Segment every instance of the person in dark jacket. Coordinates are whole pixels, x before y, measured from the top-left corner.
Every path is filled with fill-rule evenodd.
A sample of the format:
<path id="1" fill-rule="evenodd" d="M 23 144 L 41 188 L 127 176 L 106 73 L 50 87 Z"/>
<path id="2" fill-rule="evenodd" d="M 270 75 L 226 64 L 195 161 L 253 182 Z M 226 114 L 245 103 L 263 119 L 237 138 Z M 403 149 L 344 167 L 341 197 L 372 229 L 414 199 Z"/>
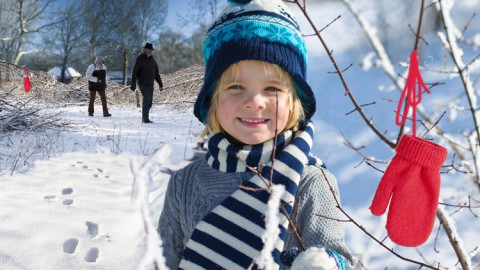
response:
<path id="1" fill-rule="evenodd" d="M 106 77 L 107 71 L 104 58 L 100 56 L 96 56 L 94 63 L 88 66 L 86 73 L 86 77 L 89 83 L 90 97 L 88 111 L 89 116 L 93 116 L 94 112 L 94 104 L 96 93 L 97 92 L 99 93 L 101 100 L 103 112 L 103 117 L 109 117 L 112 115 L 108 111 L 105 90 L 107 86 L 107 82 Z"/>
<path id="2" fill-rule="evenodd" d="M 134 66 L 132 73 L 131 90 L 135 92 L 137 81 L 143 98 L 142 107 L 142 123 L 153 123 L 149 118 L 149 112 L 152 105 L 153 98 L 153 94 L 154 86 L 153 88 L 154 79 L 158 84 L 161 92 L 163 89 L 163 84 L 159 72 L 158 66 L 155 60 L 152 55 L 153 51 L 153 46 L 149 42 L 145 44 L 143 53 L 137 57 Z"/>

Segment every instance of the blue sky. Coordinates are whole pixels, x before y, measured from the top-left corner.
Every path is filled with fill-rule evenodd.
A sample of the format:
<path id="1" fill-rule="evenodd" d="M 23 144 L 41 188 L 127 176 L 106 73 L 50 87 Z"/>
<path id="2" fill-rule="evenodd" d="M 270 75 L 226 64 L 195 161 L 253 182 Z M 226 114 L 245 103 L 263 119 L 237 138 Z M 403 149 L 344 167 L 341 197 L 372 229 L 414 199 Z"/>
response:
<path id="1" fill-rule="evenodd" d="M 166 25 L 170 27 L 175 28 L 178 26 L 176 22 L 178 18 L 178 14 L 186 14 L 189 4 L 190 0 L 168 0 L 169 2 L 169 9 L 166 22 Z"/>

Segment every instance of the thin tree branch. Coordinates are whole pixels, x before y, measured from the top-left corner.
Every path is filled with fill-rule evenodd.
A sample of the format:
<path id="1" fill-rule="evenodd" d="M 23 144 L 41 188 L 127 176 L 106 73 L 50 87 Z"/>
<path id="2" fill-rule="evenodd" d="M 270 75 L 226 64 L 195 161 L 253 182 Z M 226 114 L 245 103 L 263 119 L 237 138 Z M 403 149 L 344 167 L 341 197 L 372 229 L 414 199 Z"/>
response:
<path id="1" fill-rule="evenodd" d="M 371 120 L 365 114 L 360 106 L 356 100 L 345 79 L 342 72 L 336 62 L 331 51 L 328 47 L 306 10 L 306 6 L 302 6 L 299 1 L 300 0 L 295 0 L 294 3 L 296 3 L 313 29 L 316 35 L 327 53 L 330 60 L 334 66 L 341 81 L 345 89 L 347 94 L 357 109 L 359 113 L 364 121 L 380 139 L 393 149 L 396 145 L 392 142 L 379 131 L 376 126 L 372 124 Z"/>

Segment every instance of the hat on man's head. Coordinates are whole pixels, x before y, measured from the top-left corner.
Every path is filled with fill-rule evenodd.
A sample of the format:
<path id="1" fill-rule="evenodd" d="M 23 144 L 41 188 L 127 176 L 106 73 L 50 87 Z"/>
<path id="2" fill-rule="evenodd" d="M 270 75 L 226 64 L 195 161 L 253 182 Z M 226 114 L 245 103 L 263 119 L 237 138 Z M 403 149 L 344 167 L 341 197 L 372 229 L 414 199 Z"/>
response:
<path id="1" fill-rule="evenodd" d="M 95 63 L 99 63 L 101 61 L 105 61 L 104 58 L 105 57 L 100 56 L 96 56 L 95 59 Z"/>
<path id="2" fill-rule="evenodd" d="M 149 49 L 153 50 L 153 47 L 151 43 L 146 43 L 144 47 L 142 48 Z"/>
<path id="3" fill-rule="evenodd" d="M 306 80 L 307 53 L 305 43 L 297 23 L 288 7 L 280 0 L 229 0 L 228 5 L 210 27 L 203 45 L 203 51 L 206 68 L 203 86 L 198 95 L 194 108 L 194 115 L 205 124 L 213 90 L 221 74 L 234 63 L 244 60 L 258 60 L 268 62 L 279 66 L 289 73 L 293 80 L 304 110 L 306 119 L 310 119 L 316 110 L 316 101 L 312 90 Z"/>

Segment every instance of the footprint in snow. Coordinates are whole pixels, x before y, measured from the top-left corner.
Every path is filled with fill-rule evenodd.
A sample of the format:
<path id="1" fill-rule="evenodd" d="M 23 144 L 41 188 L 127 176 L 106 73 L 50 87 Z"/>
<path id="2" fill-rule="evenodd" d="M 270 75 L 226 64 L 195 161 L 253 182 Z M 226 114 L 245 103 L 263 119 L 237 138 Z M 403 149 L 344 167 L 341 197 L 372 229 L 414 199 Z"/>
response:
<path id="1" fill-rule="evenodd" d="M 106 179 L 110 178 L 110 175 L 102 169 L 98 168 L 96 169 L 98 172 L 93 175 L 95 178 L 106 178 Z"/>
<path id="2" fill-rule="evenodd" d="M 84 165 L 83 161 L 78 161 L 74 164 L 69 165 L 72 167 L 76 167 L 84 169 L 88 169 L 89 168 L 85 163 Z"/>
<path id="3" fill-rule="evenodd" d="M 46 195 L 42 198 L 44 198 L 44 200 L 51 201 L 55 199 L 57 197 L 54 195 Z"/>
<path id="4" fill-rule="evenodd" d="M 95 247 L 88 249 L 86 256 L 85 254 L 84 260 L 87 262 L 96 262 L 97 259 L 99 255 L 99 249 Z"/>
<path id="5" fill-rule="evenodd" d="M 72 205 L 74 201 L 73 200 L 71 197 L 74 191 L 73 188 L 69 187 L 65 188 L 63 188 L 61 194 L 64 198 L 63 197 L 62 204 L 65 205 Z"/>
<path id="6" fill-rule="evenodd" d="M 63 196 L 67 196 L 67 198 L 65 198 L 62 200 L 62 204 L 65 205 L 72 205 L 73 203 L 73 199 L 69 198 L 68 197 L 68 196 L 73 194 L 73 188 L 67 187 L 69 188 L 63 188 L 61 194 Z M 55 195 L 46 195 L 42 198 L 47 201 L 51 201 L 55 200 L 57 196 Z"/>
<path id="7" fill-rule="evenodd" d="M 87 230 L 87 234 L 88 234 L 90 238 L 94 238 L 98 235 L 99 229 L 98 224 L 88 221 L 86 222 Z"/>
<path id="8" fill-rule="evenodd" d="M 63 244 L 63 251 L 68 254 L 72 254 L 75 253 L 77 247 L 79 242 L 79 240 L 75 238 L 70 238 L 72 239 L 65 240 Z"/>
<path id="9" fill-rule="evenodd" d="M 64 199 L 62 202 L 63 205 L 72 205 L 73 203 L 73 199 Z"/>
<path id="10" fill-rule="evenodd" d="M 69 195 L 73 193 L 73 189 L 71 188 L 65 188 L 63 189 L 62 190 L 62 195 Z"/>

